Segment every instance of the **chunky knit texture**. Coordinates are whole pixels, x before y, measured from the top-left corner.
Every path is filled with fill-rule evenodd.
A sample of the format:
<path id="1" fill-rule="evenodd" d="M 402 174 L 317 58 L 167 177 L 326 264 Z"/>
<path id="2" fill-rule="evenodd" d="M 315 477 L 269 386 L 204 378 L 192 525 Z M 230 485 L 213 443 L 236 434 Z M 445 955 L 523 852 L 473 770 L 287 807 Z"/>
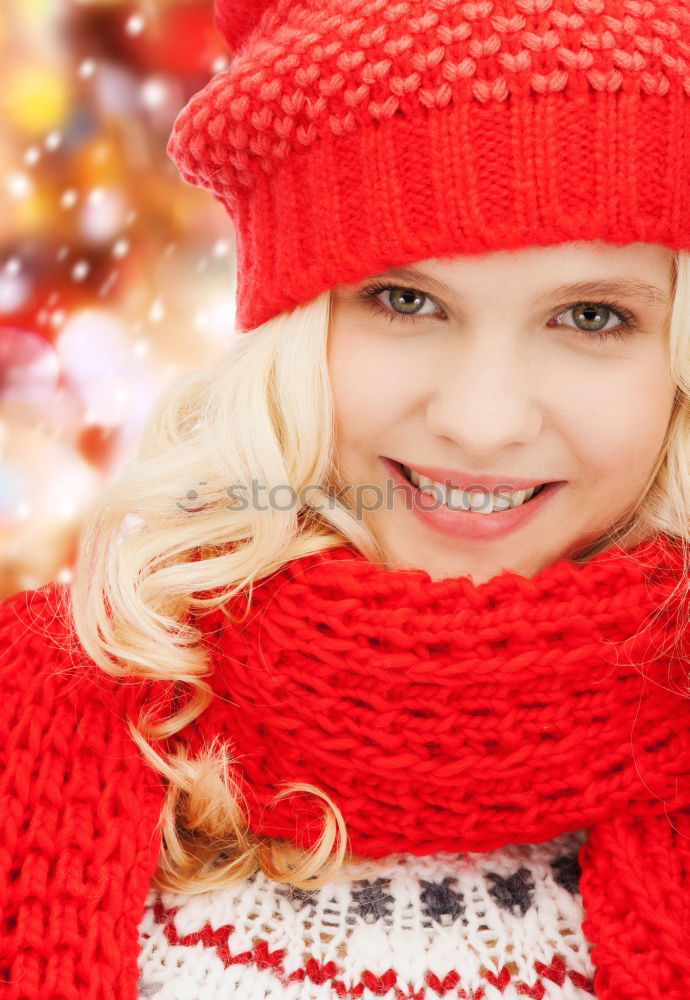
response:
<path id="1" fill-rule="evenodd" d="M 177 116 L 167 150 L 187 183 L 203 186 L 226 208 L 236 227 L 238 265 L 237 322 L 247 330 L 339 283 L 353 283 L 376 271 L 426 258 L 599 238 L 614 243 L 659 242 L 673 249 L 690 248 L 690 3 L 686 0 L 357 0 L 216 0 L 216 21 L 236 56 Z"/>
<path id="2" fill-rule="evenodd" d="M 344 814 L 354 851 L 375 859 L 396 850 L 424 856 L 437 851 L 485 851 L 587 829 L 580 883 L 597 996 L 604 1000 L 686 1000 L 690 992 L 690 699 L 682 695 L 687 679 L 688 644 L 674 623 L 686 606 L 654 613 L 684 572 L 679 548 L 663 536 L 626 554 L 610 549 L 580 567 L 564 560 L 527 579 L 507 571 L 476 587 L 467 577 L 433 582 L 420 570 L 384 570 L 345 548 L 295 561 L 255 587 L 253 608 L 246 622 L 231 624 L 219 610 L 201 621 L 212 664 L 215 700 L 187 734 L 191 747 L 217 734 L 234 742 L 253 829 L 309 842 L 315 834 L 313 803 L 306 797 L 273 809 L 267 804 L 283 780 L 310 780 L 331 794 Z M 162 789 L 128 735 L 125 721 L 147 695 L 146 685 L 113 681 L 100 673 L 70 641 L 60 605 L 65 588 L 54 586 L 18 595 L 0 605 L 0 746 L 5 757 L 0 773 L 0 981 L 9 1000 L 136 1000 L 138 929 L 156 862 Z M 652 628 L 636 641 L 627 640 L 650 620 Z"/>
<path id="3" fill-rule="evenodd" d="M 367 863 L 350 866 L 354 881 L 333 880 L 321 889 L 299 890 L 275 883 L 260 873 L 239 883 L 191 897 L 180 893 L 150 891 L 140 929 L 140 1000 L 322 1000 L 371 1000 L 383 996 L 396 1000 L 592 1000 L 594 970 L 582 924 L 583 914 L 578 856 L 585 835 L 575 831 L 539 845 L 513 845 L 491 853 L 394 857 L 372 869 Z"/>
<path id="4" fill-rule="evenodd" d="M 659 539 L 645 543 L 629 555 L 610 549 L 581 568 L 566 559 L 528 579 L 507 571 L 476 587 L 468 577 L 433 582 L 422 570 L 383 570 L 345 546 L 293 562 L 255 589 L 251 616 L 239 626 L 225 623 L 227 613 L 241 615 L 246 602 L 241 596 L 199 622 L 224 669 L 215 676 L 216 700 L 188 737 L 199 742 L 227 726 L 241 755 L 247 795 L 256 802 L 255 829 L 313 846 L 318 813 L 306 806 L 296 820 L 294 800 L 270 808 L 277 781 L 311 781 L 333 793 L 344 812 L 353 851 L 375 859 L 391 851 L 491 850 L 508 842 L 537 842 L 621 812 L 629 817 L 662 815 L 668 806 L 690 804 L 690 788 L 678 789 L 679 776 L 690 774 L 690 732 L 677 725 L 679 714 L 690 720 L 690 700 L 679 697 L 690 675 L 688 662 L 655 652 L 675 639 L 672 613 L 637 634 L 683 571 L 679 550 Z M 491 770 L 477 783 L 476 772 L 484 761 Z M 660 685 L 652 697 L 645 690 Z"/>

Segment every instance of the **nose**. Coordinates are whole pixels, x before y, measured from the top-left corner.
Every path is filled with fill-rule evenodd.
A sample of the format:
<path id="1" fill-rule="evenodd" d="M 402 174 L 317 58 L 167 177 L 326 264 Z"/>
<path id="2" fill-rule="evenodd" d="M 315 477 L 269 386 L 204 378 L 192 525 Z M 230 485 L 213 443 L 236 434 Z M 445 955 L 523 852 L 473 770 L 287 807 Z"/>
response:
<path id="1" fill-rule="evenodd" d="M 513 445 L 532 443 L 539 435 L 543 425 L 544 406 L 541 399 L 536 371 L 516 338 L 498 337 L 485 329 L 474 336 L 458 338 L 452 358 L 446 357 L 441 370 L 435 372 L 434 391 L 428 402 L 426 416 L 428 428 L 434 435 L 451 439 L 468 459 L 496 455 Z"/>

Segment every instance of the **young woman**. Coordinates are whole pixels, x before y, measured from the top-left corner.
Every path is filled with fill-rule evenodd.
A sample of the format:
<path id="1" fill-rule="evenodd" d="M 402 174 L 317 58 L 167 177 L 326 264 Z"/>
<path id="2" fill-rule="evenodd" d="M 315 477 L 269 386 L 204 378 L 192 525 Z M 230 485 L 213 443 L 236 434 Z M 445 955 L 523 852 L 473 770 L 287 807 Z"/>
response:
<path id="1" fill-rule="evenodd" d="M 688 183 L 690 8 L 686 3 L 523 0 L 501 5 L 437 0 L 221 3 L 216 18 L 236 57 L 180 114 L 168 149 L 184 177 L 224 202 L 236 226 L 239 341 L 215 369 L 185 375 L 158 402 L 135 459 L 88 513 L 72 588 L 50 586 L 17 595 L 0 606 L 2 806 L 0 978 L 9 998 L 388 998 L 685 1000 L 690 993 L 690 712 L 687 628 L 690 490 L 690 190 Z"/>

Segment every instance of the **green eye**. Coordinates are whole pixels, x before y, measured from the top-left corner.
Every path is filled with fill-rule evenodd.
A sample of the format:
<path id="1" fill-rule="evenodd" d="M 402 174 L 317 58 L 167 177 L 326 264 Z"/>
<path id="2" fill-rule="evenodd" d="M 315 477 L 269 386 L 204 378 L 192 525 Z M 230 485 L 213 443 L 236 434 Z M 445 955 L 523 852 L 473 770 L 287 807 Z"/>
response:
<path id="1" fill-rule="evenodd" d="M 422 307 L 427 298 L 425 294 L 409 288 L 404 288 L 394 288 L 389 291 L 389 300 L 392 308 L 404 314 L 414 314 Z"/>
<path id="2" fill-rule="evenodd" d="M 580 303 L 572 308 L 573 317 L 577 323 L 584 322 L 584 329 L 588 332 L 599 332 L 604 329 L 608 320 L 611 316 L 611 310 L 605 307 L 594 304 L 584 303 Z"/>
<path id="3" fill-rule="evenodd" d="M 444 313 L 432 297 L 416 289 L 404 286 L 397 286 L 375 283 L 363 289 L 360 294 L 375 312 L 385 317 L 388 321 L 424 319 L 435 317 L 443 318 Z M 382 296 L 385 292 L 388 302 Z M 421 312 L 426 306 L 431 307 Z"/>
<path id="4" fill-rule="evenodd" d="M 616 303 L 606 301 L 598 302 L 585 302 L 576 303 L 560 311 L 557 316 L 557 325 L 570 329 L 586 338 L 593 340 L 605 341 L 611 339 L 624 339 L 638 329 L 638 323 L 636 317 L 628 310 Z M 561 318 L 569 314 L 574 324 L 560 322 Z M 612 326 L 610 321 L 617 321 Z"/>

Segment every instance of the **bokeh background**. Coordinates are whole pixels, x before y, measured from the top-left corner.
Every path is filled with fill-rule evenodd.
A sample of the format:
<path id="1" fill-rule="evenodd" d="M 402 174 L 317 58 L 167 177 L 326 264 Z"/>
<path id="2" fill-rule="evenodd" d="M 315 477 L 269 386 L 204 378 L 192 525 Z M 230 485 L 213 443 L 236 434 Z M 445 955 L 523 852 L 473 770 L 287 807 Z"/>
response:
<path id="1" fill-rule="evenodd" d="M 184 184 L 165 151 L 174 118 L 192 95 L 229 64 L 229 55 L 212 21 L 212 0 L 153 0 L 130 4 L 113 0 L 0 0 L 0 598 L 56 580 L 69 582 L 86 505 L 109 484 L 136 449 L 143 424 L 156 397 L 178 373 L 213 362 L 232 345 L 235 313 L 234 233 L 229 218 L 209 194 Z"/>

